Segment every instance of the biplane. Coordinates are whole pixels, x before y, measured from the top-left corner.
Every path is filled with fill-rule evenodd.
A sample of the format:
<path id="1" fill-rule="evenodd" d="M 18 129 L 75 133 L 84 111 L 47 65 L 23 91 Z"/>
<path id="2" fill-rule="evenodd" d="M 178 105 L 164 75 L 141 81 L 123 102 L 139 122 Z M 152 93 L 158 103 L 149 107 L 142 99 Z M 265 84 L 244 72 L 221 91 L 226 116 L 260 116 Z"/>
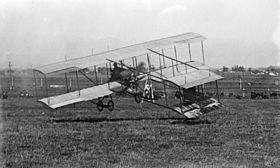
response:
<path id="1" fill-rule="evenodd" d="M 38 73 L 42 75 L 45 82 L 45 90 L 46 95 L 37 100 L 53 109 L 55 109 L 72 104 L 87 101 L 94 103 L 99 111 L 106 109 L 110 111 L 115 109 L 114 95 L 119 94 L 129 95 L 134 98 L 137 103 L 150 103 L 164 107 L 188 118 L 197 118 L 201 115 L 222 107 L 219 97 L 215 98 L 206 94 L 204 90 L 204 84 L 212 82 L 216 82 L 216 93 L 219 93 L 217 81 L 223 78 L 215 73 L 210 67 L 205 64 L 203 41 L 207 38 L 199 34 L 195 33 L 187 33 L 146 42 L 87 56 L 47 65 L 35 68 L 33 72 L 36 86 L 36 74 Z M 58 95 L 52 95 L 48 94 L 50 84 L 46 79 L 57 74 L 61 74 L 65 76 L 65 82 L 66 92 Z M 76 90 L 69 89 L 69 73 L 76 79 Z M 90 86 L 83 88 L 79 79 L 81 75 L 90 82 Z M 193 61 L 195 53 L 201 54 L 202 61 Z M 193 47 L 196 52 L 192 51 Z"/>

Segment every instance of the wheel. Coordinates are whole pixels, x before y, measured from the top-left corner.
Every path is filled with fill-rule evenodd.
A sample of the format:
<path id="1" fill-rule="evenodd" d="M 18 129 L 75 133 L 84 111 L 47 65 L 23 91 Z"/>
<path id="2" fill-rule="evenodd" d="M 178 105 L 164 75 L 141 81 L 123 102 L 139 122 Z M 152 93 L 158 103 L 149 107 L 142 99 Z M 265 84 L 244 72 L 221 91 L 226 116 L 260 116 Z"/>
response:
<path id="1" fill-rule="evenodd" d="M 151 94 L 150 89 L 146 89 L 144 93 L 145 93 L 145 97 L 146 99 L 150 99 L 151 98 Z"/>
<path id="2" fill-rule="evenodd" d="M 111 99 L 109 102 L 108 100 L 107 107 L 109 111 L 113 111 L 114 109 L 114 103 Z"/>
<path id="3" fill-rule="evenodd" d="M 140 103 L 142 100 L 139 94 L 135 94 L 135 101 L 138 103 Z"/>
<path id="4" fill-rule="evenodd" d="M 102 101 L 98 101 L 97 103 L 97 107 L 98 111 L 102 111 L 104 106 Z"/>
<path id="5" fill-rule="evenodd" d="M 133 89 L 135 89 L 136 88 L 135 83 L 136 82 L 130 82 L 129 87 Z"/>
<path id="6" fill-rule="evenodd" d="M 151 94 L 150 93 L 149 89 L 146 89 L 145 92 L 145 97 L 147 97 Z"/>

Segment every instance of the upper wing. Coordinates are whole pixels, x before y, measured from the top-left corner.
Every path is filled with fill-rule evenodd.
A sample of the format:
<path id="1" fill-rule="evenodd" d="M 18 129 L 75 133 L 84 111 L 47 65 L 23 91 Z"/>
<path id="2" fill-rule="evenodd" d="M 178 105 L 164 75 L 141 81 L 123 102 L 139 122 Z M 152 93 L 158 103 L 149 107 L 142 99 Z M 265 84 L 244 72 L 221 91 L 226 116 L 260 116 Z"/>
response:
<path id="1" fill-rule="evenodd" d="M 186 34 L 182 34 L 170 37 L 155 40 L 146 42 L 125 47 L 116 49 L 110 51 L 87 56 L 62 62 L 60 62 L 43 66 L 34 69 L 44 74 L 49 74 L 57 72 L 68 72 L 73 71 L 79 69 L 83 69 L 92 66 L 106 63 L 109 62 L 105 59 L 118 60 L 120 60 L 135 56 L 136 56 L 148 53 L 148 52 L 147 48 L 152 49 L 160 49 L 173 45 L 177 43 L 190 43 L 205 40 L 206 38 L 196 33 L 184 33 Z"/>
<path id="2" fill-rule="evenodd" d="M 112 94 L 113 93 L 110 89 L 119 87 L 122 85 L 121 84 L 117 82 L 113 82 L 108 85 L 108 83 L 101 85 L 99 85 L 84 89 L 77 91 L 71 92 L 64 94 L 56 96 L 49 97 L 41 99 L 39 101 L 54 109 L 60 107 L 84 101 L 88 101 L 90 100 L 97 99 L 97 98 Z"/>

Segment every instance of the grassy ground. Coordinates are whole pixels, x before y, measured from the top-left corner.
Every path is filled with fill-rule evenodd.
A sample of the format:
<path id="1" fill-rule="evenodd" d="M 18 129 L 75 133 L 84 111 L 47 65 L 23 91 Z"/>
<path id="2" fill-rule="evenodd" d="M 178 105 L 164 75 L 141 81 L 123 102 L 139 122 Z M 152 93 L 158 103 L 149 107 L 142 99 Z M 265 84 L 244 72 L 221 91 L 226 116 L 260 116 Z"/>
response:
<path id="1" fill-rule="evenodd" d="M 182 117 L 168 110 L 148 104 L 141 106 L 128 99 L 119 100 L 115 111 L 111 112 L 106 111 L 98 112 L 92 104 L 86 103 L 69 107 L 53 111 L 38 103 L 33 99 L 25 99 L 13 98 L 2 102 L 3 142 L 2 153 L 5 167 L 204 167 L 280 167 L 280 105 L 279 100 L 235 100 L 231 99 L 223 100 L 225 107 L 203 116 L 197 121 L 184 121 Z"/>

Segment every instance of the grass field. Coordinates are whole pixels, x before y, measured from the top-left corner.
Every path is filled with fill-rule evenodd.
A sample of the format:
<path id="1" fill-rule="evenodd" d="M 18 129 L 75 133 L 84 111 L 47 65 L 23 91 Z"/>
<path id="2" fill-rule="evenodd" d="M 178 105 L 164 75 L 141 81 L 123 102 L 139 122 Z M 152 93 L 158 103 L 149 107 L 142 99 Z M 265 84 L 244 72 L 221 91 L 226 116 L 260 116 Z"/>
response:
<path id="1" fill-rule="evenodd" d="M 51 110 L 31 99 L 10 98 L 2 101 L 2 136 L 3 142 L 2 147 L 3 167 L 10 167 L 280 167 L 280 106 L 279 99 L 269 100 L 242 100 L 226 99 L 222 100 L 226 107 L 202 116 L 200 120 L 190 121 L 185 121 L 182 117 L 171 111 L 148 104 L 139 105 L 128 99 L 120 99 L 117 104 L 116 110 L 112 112 L 106 111 L 98 112 L 93 104 L 85 103 L 56 110 Z"/>

